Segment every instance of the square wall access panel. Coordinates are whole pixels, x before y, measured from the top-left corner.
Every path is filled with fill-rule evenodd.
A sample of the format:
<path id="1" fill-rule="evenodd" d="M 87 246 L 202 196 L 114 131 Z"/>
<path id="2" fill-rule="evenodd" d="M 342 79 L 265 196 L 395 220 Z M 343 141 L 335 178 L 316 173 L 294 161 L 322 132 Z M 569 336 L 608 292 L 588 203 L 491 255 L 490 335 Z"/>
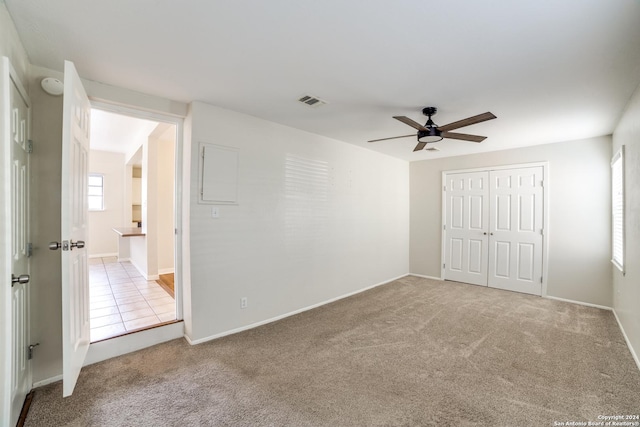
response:
<path id="1" fill-rule="evenodd" d="M 206 143 L 200 143 L 199 181 L 200 187 L 199 203 L 206 204 L 237 204 L 238 168 L 239 153 L 237 149 L 223 146 Z"/>

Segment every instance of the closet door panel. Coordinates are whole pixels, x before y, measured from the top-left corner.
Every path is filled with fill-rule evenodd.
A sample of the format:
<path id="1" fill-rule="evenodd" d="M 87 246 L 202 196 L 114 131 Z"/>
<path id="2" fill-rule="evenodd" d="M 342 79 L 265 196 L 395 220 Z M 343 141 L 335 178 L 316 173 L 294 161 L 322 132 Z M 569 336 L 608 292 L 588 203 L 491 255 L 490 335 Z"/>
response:
<path id="1" fill-rule="evenodd" d="M 541 280 L 542 274 L 543 186 L 543 168 L 542 166 L 491 171 L 489 176 L 490 188 L 490 200 L 489 204 L 490 228 L 488 286 L 503 289 L 533 294 L 541 295 L 542 285 Z"/>
<path id="2" fill-rule="evenodd" d="M 465 173 L 454 173 L 446 175 L 445 208 L 445 246 L 444 275 L 445 279 L 485 286 L 487 285 L 488 247 L 488 237 L 486 233 L 489 219 L 488 212 L 488 171 Z"/>

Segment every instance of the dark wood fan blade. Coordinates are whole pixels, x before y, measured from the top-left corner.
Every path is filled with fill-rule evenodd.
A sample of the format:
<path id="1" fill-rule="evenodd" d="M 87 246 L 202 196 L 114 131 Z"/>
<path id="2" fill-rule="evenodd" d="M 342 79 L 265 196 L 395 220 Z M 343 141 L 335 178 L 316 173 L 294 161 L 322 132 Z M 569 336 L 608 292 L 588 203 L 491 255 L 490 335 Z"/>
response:
<path id="1" fill-rule="evenodd" d="M 409 118 L 405 116 L 393 116 L 393 118 L 402 122 L 418 130 L 422 130 L 426 131 L 429 129 L 427 129 L 422 125 Z"/>
<path id="2" fill-rule="evenodd" d="M 408 135 L 393 137 L 385 138 L 373 140 L 368 141 L 369 143 L 374 142 L 382 141 L 387 140 L 403 138 L 410 137 L 416 137 L 416 134 L 410 134 L 412 135 Z"/>
<path id="3" fill-rule="evenodd" d="M 475 135 L 449 132 L 442 132 L 441 136 L 445 138 L 456 139 L 468 141 L 473 142 L 481 142 L 487 138 L 488 137 Z"/>
<path id="4" fill-rule="evenodd" d="M 413 151 L 419 151 L 423 149 L 427 144 L 426 142 L 419 142 L 416 146 Z"/>
<path id="5" fill-rule="evenodd" d="M 443 132 L 456 129 L 478 123 L 496 118 L 496 116 L 489 112 L 487 112 L 482 114 L 474 116 L 464 119 L 442 126 L 438 126 L 438 129 Z"/>

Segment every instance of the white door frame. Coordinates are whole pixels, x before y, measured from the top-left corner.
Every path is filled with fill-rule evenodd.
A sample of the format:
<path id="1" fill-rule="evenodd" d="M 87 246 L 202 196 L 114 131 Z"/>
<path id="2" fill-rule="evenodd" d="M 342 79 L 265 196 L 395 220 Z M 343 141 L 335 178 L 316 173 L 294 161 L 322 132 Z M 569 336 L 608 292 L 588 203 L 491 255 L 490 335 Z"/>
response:
<path id="1" fill-rule="evenodd" d="M 183 150 L 184 145 L 183 136 L 184 118 L 167 114 L 155 112 L 132 106 L 125 106 L 118 104 L 114 104 L 101 100 L 95 100 L 90 97 L 92 108 L 142 119 L 171 124 L 176 126 L 175 163 L 175 182 L 174 186 L 175 198 L 174 214 L 176 230 L 175 241 L 175 256 L 174 254 L 176 285 L 174 291 L 176 306 L 176 320 L 183 320 L 184 316 L 183 309 L 183 286 L 185 279 L 185 274 L 189 274 L 189 256 L 188 247 L 184 241 L 184 236 L 188 234 L 188 216 L 185 216 L 183 206 L 185 199 L 184 185 L 183 172 L 184 159 Z"/>
<path id="2" fill-rule="evenodd" d="M 3 279 L 0 283 L 0 330 L 0 377 L 4 379 L 11 378 L 12 363 L 11 350 L 12 342 L 11 327 L 11 289 L 6 283 L 11 274 L 11 213 L 10 168 L 4 168 L 5 164 L 11 161 L 10 150 L 4 139 L 4 135 L 10 132 L 10 120 L 6 117 L 12 110 L 6 111 L 5 107 L 11 95 L 5 91 L 11 86 L 6 82 L 4 69 L 5 57 L 2 57 L 2 69 L 0 74 L 0 161 L 2 178 L 0 182 L 2 186 L 0 193 L 0 225 L 3 229 L 0 233 L 0 274 Z M 9 425 L 11 398 L 10 381 L 3 380 L 0 388 L 0 425 Z"/>
<path id="3" fill-rule="evenodd" d="M 446 259 L 446 231 L 445 227 L 446 221 L 446 197 L 445 184 L 447 181 L 447 174 L 465 173 L 474 172 L 491 171 L 532 167 L 536 167 L 541 166 L 543 170 L 543 226 L 542 261 L 542 297 L 547 297 L 548 261 L 549 223 L 549 194 L 548 190 L 549 186 L 549 162 L 540 162 L 524 163 L 474 168 L 450 170 L 442 171 L 441 178 L 442 197 L 441 202 L 442 211 L 441 218 L 441 268 L 440 279 L 444 280 L 445 276 L 444 260 Z"/>

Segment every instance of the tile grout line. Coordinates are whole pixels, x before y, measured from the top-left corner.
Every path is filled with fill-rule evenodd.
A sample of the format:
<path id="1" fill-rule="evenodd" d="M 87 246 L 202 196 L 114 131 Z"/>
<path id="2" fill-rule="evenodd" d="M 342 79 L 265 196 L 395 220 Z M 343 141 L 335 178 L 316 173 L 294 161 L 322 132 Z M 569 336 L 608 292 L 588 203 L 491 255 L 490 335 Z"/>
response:
<path id="1" fill-rule="evenodd" d="M 140 288 L 135 282 L 136 279 L 142 282 L 143 277 L 136 271 L 127 268 L 119 262 L 106 264 L 101 258 L 103 268 L 100 273 L 104 272 L 107 282 L 97 286 L 109 286 L 111 297 L 115 305 L 107 307 L 95 308 L 95 310 L 103 308 L 115 308 L 121 322 L 117 322 L 92 329 L 92 330 L 109 327 L 113 328 L 119 326 L 123 331 L 104 336 L 96 337 L 93 341 L 117 336 L 135 329 L 163 322 L 159 316 L 172 312 L 170 311 L 158 314 L 155 307 L 149 301 L 167 296 L 170 297 L 159 285 L 154 286 L 148 284 L 152 281 L 145 281 L 144 286 L 141 283 Z M 119 304 L 118 299 L 123 300 L 131 297 L 131 295 L 123 298 L 116 298 L 114 291 L 114 286 L 124 289 L 117 294 L 122 295 L 126 288 L 130 287 L 134 297 L 140 297 L 143 299 L 133 302 Z M 125 321 L 123 314 L 142 310 L 148 310 L 153 314 Z M 137 304 L 143 302 L 148 306 L 142 309 L 137 308 L 126 312 L 121 311 L 121 305 L 130 304 Z M 140 289 L 156 289 L 161 290 L 164 295 L 153 299 L 154 295 L 158 295 L 161 293 L 151 291 L 143 293 Z M 141 322 L 138 324 L 135 323 L 147 318 L 155 318 L 153 323 Z M 106 265 L 113 265 L 116 264 L 120 266 L 107 268 Z M 173 317 L 175 318 L 175 299 L 174 301 Z M 111 283 L 116 280 L 119 283 Z M 101 295 L 98 297 L 103 297 L 108 295 Z M 134 273 L 132 277 L 129 272 Z M 129 280 L 123 282 L 125 278 Z M 97 319 L 104 316 L 93 318 Z M 152 298 L 147 299 L 148 296 Z M 100 265 L 96 263 L 94 265 Z"/>

